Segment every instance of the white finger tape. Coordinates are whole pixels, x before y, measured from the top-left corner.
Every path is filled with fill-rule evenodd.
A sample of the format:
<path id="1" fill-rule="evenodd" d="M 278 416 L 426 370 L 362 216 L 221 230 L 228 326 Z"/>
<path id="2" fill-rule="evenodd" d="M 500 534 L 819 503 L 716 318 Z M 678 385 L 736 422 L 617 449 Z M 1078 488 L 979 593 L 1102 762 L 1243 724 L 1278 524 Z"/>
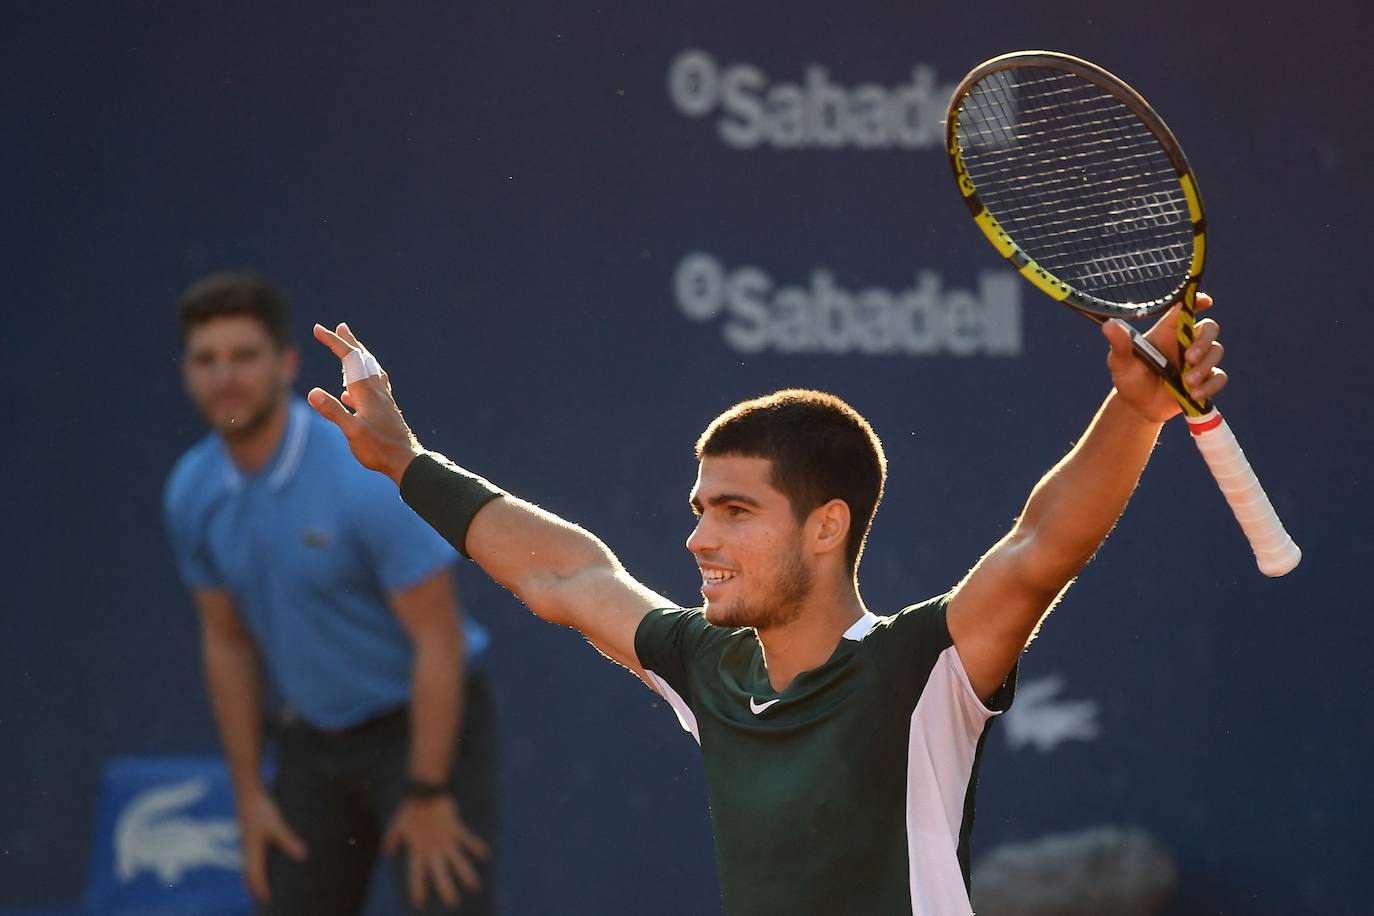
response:
<path id="1" fill-rule="evenodd" d="M 345 386 L 372 376 L 378 376 L 382 373 L 380 366 L 376 359 L 366 350 L 352 349 L 342 360 L 342 364 Z"/>

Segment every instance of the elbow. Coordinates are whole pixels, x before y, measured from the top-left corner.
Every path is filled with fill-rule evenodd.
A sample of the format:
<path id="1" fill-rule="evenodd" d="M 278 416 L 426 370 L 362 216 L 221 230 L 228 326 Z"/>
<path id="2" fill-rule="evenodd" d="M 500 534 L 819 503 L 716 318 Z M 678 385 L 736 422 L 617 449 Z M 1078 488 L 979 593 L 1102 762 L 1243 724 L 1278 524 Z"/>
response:
<path id="1" fill-rule="evenodd" d="M 507 586 L 512 593 L 538 617 L 547 622 L 563 626 L 576 627 L 577 609 L 594 600 L 599 584 L 616 575 L 620 568 L 608 551 L 595 551 L 582 558 L 580 562 L 543 569 Z"/>
<path id="2" fill-rule="evenodd" d="M 575 579 L 566 579 L 542 577 L 525 581 L 510 590 L 536 617 L 546 622 L 562 626 L 574 626 L 574 617 L 568 592 Z"/>
<path id="3" fill-rule="evenodd" d="M 1026 528 L 1019 525 L 1008 537 L 1006 545 L 1009 558 L 1017 571 L 1017 578 L 1027 587 L 1044 596 L 1047 602 L 1053 601 L 1078 574 L 1091 558 L 1096 546 L 1077 544 L 1056 535 L 1053 529 Z"/>
<path id="4" fill-rule="evenodd" d="M 463 658 L 466 647 L 466 640 L 464 632 L 457 615 L 445 615 L 436 619 L 433 624 L 409 633 L 417 665 L 435 664 L 446 667 Z"/>
<path id="5" fill-rule="evenodd" d="M 546 622 L 563 626 L 570 625 L 568 612 L 560 600 L 560 595 L 555 583 L 538 581 L 526 581 L 509 588 L 512 594 L 537 617 Z"/>

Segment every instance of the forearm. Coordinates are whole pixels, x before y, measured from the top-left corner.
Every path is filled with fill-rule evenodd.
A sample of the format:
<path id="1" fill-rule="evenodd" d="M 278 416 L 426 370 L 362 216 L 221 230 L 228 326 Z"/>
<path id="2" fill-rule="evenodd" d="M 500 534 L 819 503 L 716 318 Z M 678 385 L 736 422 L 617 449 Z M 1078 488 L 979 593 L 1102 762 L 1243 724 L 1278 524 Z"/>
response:
<path id="1" fill-rule="evenodd" d="M 244 640 L 228 640 L 205 634 L 201 640 L 208 694 L 228 766 L 235 796 L 240 799 L 262 789 L 260 768 L 262 749 L 262 688 L 257 656 L 252 644 Z"/>
<path id="2" fill-rule="evenodd" d="M 1161 424 L 1144 418 L 1112 391 L 1077 444 L 1034 488 L 1012 537 L 1033 541 L 1038 568 L 1045 574 L 1049 587 L 1061 586 L 1074 576 L 1097 550 L 1123 512 L 1156 443 Z"/>
<path id="3" fill-rule="evenodd" d="M 410 713 L 409 777 L 426 782 L 437 783 L 448 781 L 463 709 L 464 661 L 464 643 L 461 628 L 455 625 L 453 636 L 426 640 L 416 644 L 412 672 L 412 695 Z"/>

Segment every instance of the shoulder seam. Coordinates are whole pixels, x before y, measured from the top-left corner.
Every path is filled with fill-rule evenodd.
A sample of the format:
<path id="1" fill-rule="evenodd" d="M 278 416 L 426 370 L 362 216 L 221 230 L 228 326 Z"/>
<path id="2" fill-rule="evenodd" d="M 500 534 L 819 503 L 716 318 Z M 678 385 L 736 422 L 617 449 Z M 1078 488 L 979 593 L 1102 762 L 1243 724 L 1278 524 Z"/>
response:
<path id="1" fill-rule="evenodd" d="M 902 695 L 896 683 L 892 680 L 878 663 L 873 654 L 867 647 L 867 638 L 858 641 L 860 651 L 866 665 L 872 667 L 880 679 L 900 705 L 905 705 Z M 866 638 L 873 633 L 880 622 L 887 618 L 879 617 L 877 622 L 871 627 L 865 635 Z"/>

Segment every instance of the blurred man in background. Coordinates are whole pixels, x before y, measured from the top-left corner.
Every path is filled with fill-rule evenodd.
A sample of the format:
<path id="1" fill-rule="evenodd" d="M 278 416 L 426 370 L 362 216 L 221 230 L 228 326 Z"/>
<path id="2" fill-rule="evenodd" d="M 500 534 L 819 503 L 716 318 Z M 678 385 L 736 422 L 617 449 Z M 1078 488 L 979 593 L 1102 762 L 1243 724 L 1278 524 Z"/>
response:
<path id="1" fill-rule="evenodd" d="M 167 527 L 181 576 L 199 608 L 206 684 L 231 774 L 243 843 L 245 879 L 263 914 L 353 914 L 362 908 L 379 851 L 395 857 L 397 879 L 412 913 L 492 912 L 490 841 L 496 826 L 495 753 L 488 688 L 474 666 L 487 640 L 484 632 L 463 620 L 456 598 L 452 548 L 404 505 L 387 479 L 356 465 L 340 432 L 291 394 L 300 359 L 289 338 L 288 304 L 272 284 L 252 273 L 220 273 L 193 284 L 178 301 L 185 389 L 213 431 L 182 456 L 167 481 L 164 498 Z M 264 731 L 275 740 L 277 772 L 269 789 L 261 776 Z"/>

